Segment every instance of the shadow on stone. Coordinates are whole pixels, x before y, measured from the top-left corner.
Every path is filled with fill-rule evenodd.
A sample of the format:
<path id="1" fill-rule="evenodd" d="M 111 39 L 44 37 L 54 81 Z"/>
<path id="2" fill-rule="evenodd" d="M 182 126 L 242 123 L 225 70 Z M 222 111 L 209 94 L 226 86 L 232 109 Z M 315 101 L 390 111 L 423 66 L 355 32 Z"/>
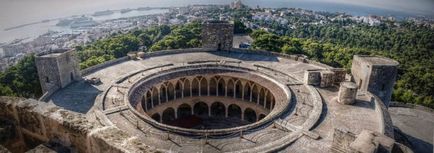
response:
<path id="1" fill-rule="evenodd" d="M 251 55 L 255 53 L 253 53 L 246 56 L 246 54 L 242 53 L 233 52 L 227 51 L 228 52 L 221 51 L 223 52 L 209 52 L 211 53 L 220 56 L 231 58 L 235 58 L 239 60 L 248 61 L 273 61 L 277 62 L 279 61 L 277 57 L 277 56 L 270 55 L 268 56 L 257 54 L 253 55 Z"/>
<path id="2" fill-rule="evenodd" d="M 81 113 L 87 113 L 94 104 L 95 99 L 98 94 L 103 92 L 88 83 L 84 81 L 78 81 L 80 82 L 75 82 L 62 89 L 61 89 L 56 92 L 49 98 L 49 102 L 51 102 L 56 105 L 65 109 L 68 110 Z"/>
<path id="3" fill-rule="evenodd" d="M 425 141 L 415 137 L 409 135 L 401 131 L 398 127 L 394 127 L 395 134 L 395 140 L 400 143 L 410 148 L 416 153 L 432 153 L 433 149 L 433 144 L 431 144 Z"/>
<path id="4" fill-rule="evenodd" d="M 371 101 L 359 100 L 357 99 L 355 103 L 351 105 L 353 106 L 365 108 L 370 109 L 375 109 L 375 104 L 372 100 L 372 103 Z"/>

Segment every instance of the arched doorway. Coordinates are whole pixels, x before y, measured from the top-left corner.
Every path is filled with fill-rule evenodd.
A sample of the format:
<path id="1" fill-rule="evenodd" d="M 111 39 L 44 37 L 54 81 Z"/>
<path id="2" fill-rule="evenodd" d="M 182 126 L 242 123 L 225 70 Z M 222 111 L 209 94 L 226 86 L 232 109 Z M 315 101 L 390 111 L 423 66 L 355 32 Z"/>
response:
<path id="1" fill-rule="evenodd" d="M 266 117 L 266 115 L 262 114 L 260 114 L 258 120 L 260 120 Z"/>
<path id="2" fill-rule="evenodd" d="M 231 78 L 228 82 L 227 87 L 227 96 L 231 98 L 235 97 L 234 96 L 234 82 Z"/>
<path id="3" fill-rule="evenodd" d="M 162 122 L 166 124 L 170 122 L 171 121 L 175 120 L 175 110 L 172 108 L 167 108 L 167 109 L 163 111 L 162 118 Z"/>
<path id="4" fill-rule="evenodd" d="M 220 80 L 218 82 L 218 96 L 225 96 L 226 92 L 226 88 L 224 79 L 220 78 Z"/>
<path id="5" fill-rule="evenodd" d="M 160 98 L 159 96 L 160 100 L 160 103 L 165 103 L 167 100 L 167 93 L 166 86 L 165 85 L 161 85 L 160 90 Z"/>
<path id="6" fill-rule="evenodd" d="M 187 79 L 185 79 L 184 83 L 184 87 L 183 91 L 184 97 L 190 97 L 191 95 L 191 85 L 189 80 Z"/>
<path id="7" fill-rule="evenodd" d="M 209 111 L 208 109 L 208 105 L 206 103 L 202 102 L 199 102 L 195 104 L 193 108 L 194 111 L 193 111 L 195 115 L 200 116 L 208 116 Z"/>
<path id="8" fill-rule="evenodd" d="M 216 78 L 211 78 L 210 81 L 209 88 L 209 92 L 211 96 L 216 96 L 217 94 L 217 83 Z"/>
<path id="9" fill-rule="evenodd" d="M 202 77 L 201 81 L 200 82 L 200 95 L 203 96 L 208 96 L 208 84 L 207 79 Z"/>
<path id="10" fill-rule="evenodd" d="M 152 97 L 153 107 L 157 107 L 155 106 L 159 105 L 159 98 L 158 89 L 155 87 L 153 87 L 152 90 Z"/>
<path id="11" fill-rule="evenodd" d="M 272 94 L 269 92 L 268 91 L 266 98 L 266 108 L 270 110 L 271 110 L 272 106 L 271 100 L 272 98 Z"/>
<path id="12" fill-rule="evenodd" d="M 225 117 L 226 110 L 224 104 L 220 102 L 214 102 L 211 106 L 211 115 L 214 117 Z"/>
<path id="13" fill-rule="evenodd" d="M 242 84 L 240 80 L 238 80 L 235 85 L 235 97 L 241 99 L 242 99 L 243 89 L 243 88 Z"/>
<path id="14" fill-rule="evenodd" d="M 265 106 L 264 102 L 265 98 L 265 92 L 264 88 L 262 88 L 260 89 L 259 98 L 259 103 L 261 106 Z"/>
<path id="15" fill-rule="evenodd" d="M 192 96 L 199 96 L 199 80 L 197 77 L 193 79 L 191 89 L 192 87 L 191 91 L 192 89 Z"/>
<path id="16" fill-rule="evenodd" d="M 167 93 L 168 101 L 174 100 L 175 98 L 175 89 L 172 83 L 169 82 L 167 86 Z"/>
<path id="17" fill-rule="evenodd" d="M 152 115 L 151 118 L 156 121 L 159 122 L 160 122 L 160 115 L 157 113 L 156 113 Z"/>
<path id="18" fill-rule="evenodd" d="M 250 99 L 251 95 L 251 90 L 250 83 L 246 83 L 244 87 L 243 93 L 244 91 L 244 96 L 243 100 L 248 101 L 252 100 Z"/>
<path id="19" fill-rule="evenodd" d="M 182 86 L 181 81 L 178 80 L 175 86 L 175 93 L 176 99 L 182 98 Z"/>
<path id="20" fill-rule="evenodd" d="M 241 109 L 238 105 L 232 104 L 230 106 L 229 104 L 228 111 L 228 117 L 232 117 L 241 119 Z"/>
<path id="21" fill-rule="evenodd" d="M 244 120 L 245 120 L 252 123 L 255 122 L 256 122 L 257 118 L 256 113 L 253 109 L 249 108 L 247 108 L 244 112 Z"/>
<path id="22" fill-rule="evenodd" d="M 152 94 L 150 90 L 148 90 L 146 94 L 146 99 L 147 105 L 146 106 L 148 110 L 151 109 L 153 104 L 152 103 Z"/>
<path id="23" fill-rule="evenodd" d="M 192 108 L 187 104 L 183 104 L 178 107 L 177 116 L 178 118 L 182 118 L 186 117 L 191 116 L 192 112 Z"/>
<path id="24" fill-rule="evenodd" d="M 258 93 L 259 95 L 258 86 L 256 85 L 254 85 L 252 91 L 252 101 L 253 103 L 257 103 L 258 101 Z"/>

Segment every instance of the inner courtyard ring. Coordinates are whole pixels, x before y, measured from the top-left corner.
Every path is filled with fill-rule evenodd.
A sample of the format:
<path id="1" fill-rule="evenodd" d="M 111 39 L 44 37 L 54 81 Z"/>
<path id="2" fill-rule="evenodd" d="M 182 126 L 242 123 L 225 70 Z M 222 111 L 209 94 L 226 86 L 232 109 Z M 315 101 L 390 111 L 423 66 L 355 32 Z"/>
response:
<path id="1" fill-rule="evenodd" d="M 125 101 L 130 108 L 132 112 L 142 120 L 162 130 L 181 134 L 196 135 L 225 135 L 242 131 L 246 131 L 266 125 L 284 113 L 290 104 L 291 94 L 288 87 L 274 79 L 270 76 L 264 73 L 259 73 L 249 68 L 226 65 L 214 64 L 206 64 L 200 65 L 181 66 L 165 70 L 152 74 L 141 77 L 131 85 L 125 98 Z M 162 80 L 172 80 L 177 78 L 194 77 L 198 76 L 216 76 L 237 78 L 253 83 L 253 82 L 267 90 L 269 93 L 273 95 L 273 105 L 268 104 L 258 115 L 255 110 L 256 118 L 263 117 L 262 119 L 252 123 L 235 127 L 216 129 L 194 129 L 175 126 L 162 123 L 152 118 L 152 114 L 146 113 L 148 106 L 142 106 L 144 100 L 143 99 L 150 90 L 158 84 L 163 84 L 168 82 Z M 247 108 L 252 109 L 252 107 L 245 107 L 242 114 L 244 114 Z M 266 101 L 266 97 L 264 97 L 264 105 L 267 105 Z M 234 94 L 234 99 L 236 99 L 238 95 Z M 268 107 L 268 115 L 265 114 L 267 109 Z M 200 90 L 197 96 L 200 97 Z M 227 104 L 226 109 L 231 104 Z M 261 99 L 261 98 L 257 98 L 258 102 Z M 212 110 L 208 109 L 209 113 Z M 161 119 L 162 114 L 159 114 Z M 169 101 L 164 104 L 170 103 Z M 183 103 L 179 103 L 180 106 Z M 190 97 L 194 98 L 195 96 Z"/>

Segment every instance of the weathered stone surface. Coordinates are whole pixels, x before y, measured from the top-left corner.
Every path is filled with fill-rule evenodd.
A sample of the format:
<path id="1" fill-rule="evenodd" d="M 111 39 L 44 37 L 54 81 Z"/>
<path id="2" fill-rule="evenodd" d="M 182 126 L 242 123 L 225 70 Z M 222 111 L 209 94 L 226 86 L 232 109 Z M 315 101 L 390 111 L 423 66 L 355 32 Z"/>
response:
<path id="1" fill-rule="evenodd" d="M 321 71 L 321 76 L 320 87 L 328 87 L 333 85 L 335 81 L 335 73 L 332 71 L 327 70 L 325 71 Z"/>
<path id="2" fill-rule="evenodd" d="M 0 145 L 0 153 L 10 153 L 10 151 L 6 148 L 4 146 Z"/>
<path id="3" fill-rule="evenodd" d="M 233 28 L 234 30 L 233 23 L 232 23 L 225 21 L 208 21 L 204 23 L 203 22 L 202 33 L 202 47 L 205 48 L 213 48 L 219 50 L 227 50 L 227 51 L 231 49 L 233 44 Z"/>
<path id="4" fill-rule="evenodd" d="M 391 59 L 386 58 L 382 57 L 370 56 L 355 55 L 353 59 L 352 64 L 351 72 L 353 76 L 356 83 L 361 91 L 369 91 L 377 96 L 383 101 L 385 106 L 388 107 L 391 97 L 397 74 L 397 67 L 399 63 Z"/>
<path id="5" fill-rule="evenodd" d="M 342 104 L 353 104 L 355 102 L 357 94 L 357 85 L 355 83 L 351 82 L 341 82 L 340 84 L 338 96 L 338 102 Z"/>
<path id="6" fill-rule="evenodd" d="M 73 50 L 54 50 L 54 51 L 38 54 L 35 59 L 36 66 L 38 71 L 39 78 L 43 92 L 44 93 L 51 93 L 55 91 L 60 88 L 62 88 L 66 86 L 72 82 L 76 80 L 80 80 L 81 78 L 79 67 L 79 63 Z"/>
<path id="7" fill-rule="evenodd" d="M 52 149 L 47 147 L 47 146 L 40 144 L 42 145 L 39 145 L 36 147 L 26 152 L 27 153 L 57 153 L 56 151 Z"/>
<path id="8" fill-rule="evenodd" d="M 350 146 L 354 151 L 364 153 L 368 153 L 381 152 L 379 153 L 392 152 L 395 143 L 394 139 L 391 138 L 377 132 L 370 131 L 366 130 L 363 130 L 357 137 L 354 142 L 351 143 Z"/>
<path id="9" fill-rule="evenodd" d="M 350 143 L 354 141 L 356 138 L 356 136 L 352 133 L 344 129 L 335 129 L 333 135 L 333 139 L 331 152 L 342 153 L 347 153 L 352 152 L 352 149 L 350 147 Z"/>
<path id="10" fill-rule="evenodd" d="M 334 81 L 334 83 L 340 84 L 339 83 L 344 81 L 346 80 L 346 76 L 347 74 L 344 68 L 332 68 L 334 69 L 330 69 L 330 71 L 334 72 L 334 77 L 333 75 Z"/>
<path id="11" fill-rule="evenodd" d="M 305 74 L 304 77 L 305 80 L 304 81 L 305 84 L 310 85 L 317 86 L 321 84 L 321 75 L 320 71 L 316 70 L 306 70 L 304 74 Z"/>
<path id="12" fill-rule="evenodd" d="M 153 149 L 152 149 L 148 146 L 138 141 L 137 138 L 131 136 L 125 132 L 115 127 L 102 127 L 104 128 L 97 129 L 90 134 L 89 139 L 89 145 L 91 146 L 88 151 L 94 153 L 101 153 L 108 152 L 115 153 L 120 152 L 118 153 L 127 152 L 157 152 Z"/>

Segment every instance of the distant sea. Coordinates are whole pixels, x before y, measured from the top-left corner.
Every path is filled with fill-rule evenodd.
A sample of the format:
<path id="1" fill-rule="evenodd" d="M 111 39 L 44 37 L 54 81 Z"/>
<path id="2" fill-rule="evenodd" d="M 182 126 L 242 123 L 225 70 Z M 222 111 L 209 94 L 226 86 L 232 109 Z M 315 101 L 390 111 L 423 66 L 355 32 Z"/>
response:
<path id="1" fill-rule="evenodd" d="M 57 31 L 69 30 L 53 26 L 57 21 L 36 24 L 7 31 L 3 30 L 15 26 L 41 21 L 48 19 L 54 19 L 67 17 L 75 15 L 91 14 L 97 11 L 112 10 L 116 10 L 128 8 L 151 7 L 165 7 L 169 6 L 174 7 L 191 5 L 196 4 L 229 4 L 234 0 L 91 0 L 93 1 L 83 0 L 66 1 L 58 0 L 18 1 L 4 1 L 0 0 L 0 43 L 5 42 L 9 42 L 15 39 L 20 39 L 29 37 L 31 38 L 49 31 L 50 30 Z M 393 16 L 399 19 L 411 16 L 423 16 L 434 17 L 434 14 L 424 14 L 390 10 L 370 7 L 334 3 L 291 0 L 242 0 L 243 3 L 251 7 L 284 8 L 299 8 L 317 11 L 338 12 L 343 12 L 347 14 L 358 16 L 372 15 Z M 161 11 L 152 11 L 134 14 L 116 15 L 110 19 L 125 17 L 126 15 L 130 16 L 147 15 L 145 14 L 161 13 Z"/>

